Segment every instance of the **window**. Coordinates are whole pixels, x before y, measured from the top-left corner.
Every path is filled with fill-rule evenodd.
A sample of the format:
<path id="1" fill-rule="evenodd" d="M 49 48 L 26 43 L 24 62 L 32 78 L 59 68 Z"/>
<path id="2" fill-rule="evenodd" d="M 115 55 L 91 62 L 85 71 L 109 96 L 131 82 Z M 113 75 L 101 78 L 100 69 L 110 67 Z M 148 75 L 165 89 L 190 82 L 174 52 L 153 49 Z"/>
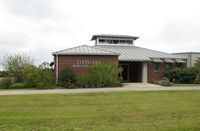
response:
<path id="1" fill-rule="evenodd" d="M 131 40 L 127 40 L 128 45 L 129 44 L 133 44 L 133 41 Z"/>
<path id="2" fill-rule="evenodd" d="M 182 63 L 176 63 L 176 67 L 181 68 L 182 68 Z"/>
<path id="3" fill-rule="evenodd" d="M 105 43 L 105 39 L 99 39 L 99 43 Z"/>
<path id="4" fill-rule="evenodd" d="M 111 44 L 112 44 L 112 40 L 107 40 L 109 39 L 105 40 L 106 43 Z"/>
<path id="5" fill-rule="evenodd" d="M 113 40 L 113 44 L 118 44 L 119 42 L 119 40 Z"/>
<path id="6" fill-rule="evenodd" d="M 106 39 L 102 38 L 100 40 L 99 38 L 99 43 L 112 44 L 133 44 L 133 40 L 122 40 L 124 39 L 118 40 L 114 39 L 110 39 L 104 38 Z"/>
<path id="7" fill-rule="evenodd" d="M 120 43 L 123 44 L 127 43 L 127 41 L 125 40 L 120 40 Z"/>
<path id="8" fill-rule="evenodd" d="M 154 66 L 154 72 L 158 72 L 159 70 L 159 63 L 154 63 L 153 68 Z"/>
<path id="9" fill-rule="evenodd" d="M 165 71 L 168 71 L 170 68 L 171 63 L 170 65 L 170 63 L 166 63 L 165 66 Z"/>

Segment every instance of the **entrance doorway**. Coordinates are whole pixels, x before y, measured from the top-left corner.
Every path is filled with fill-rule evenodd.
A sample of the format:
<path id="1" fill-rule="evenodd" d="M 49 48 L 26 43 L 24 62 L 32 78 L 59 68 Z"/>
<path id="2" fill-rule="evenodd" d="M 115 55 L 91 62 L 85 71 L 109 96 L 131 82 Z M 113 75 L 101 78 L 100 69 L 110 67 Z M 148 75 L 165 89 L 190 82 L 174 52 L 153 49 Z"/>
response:
<path id="1" fill-rule="evenodd" d="M 119 62 L 120 67 L 122 67 L 123 71 L 122 70 L 121 77 L 123 78 L 123 82 L 142 82 L 142 62 Z"/>
<path id="2" fill-rule="evenodd" d="M 129 68 L 128 64 L 122 64 L 121 66 L 123 70 L 121 76 L 122 77 L 124 82 L 128 82 L 129 80 Z"/>

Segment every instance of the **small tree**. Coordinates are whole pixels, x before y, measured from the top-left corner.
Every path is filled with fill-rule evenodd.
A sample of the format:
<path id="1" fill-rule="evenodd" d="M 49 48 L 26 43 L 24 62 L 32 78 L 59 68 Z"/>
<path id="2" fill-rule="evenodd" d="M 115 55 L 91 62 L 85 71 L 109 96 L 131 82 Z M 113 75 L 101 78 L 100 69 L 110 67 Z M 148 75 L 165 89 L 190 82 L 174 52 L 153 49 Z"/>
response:
<path id="1" fill-rule="evenodd" d="M 49 63 L 48 62 L 44 62 L 38 66 L 40 67 L 38 68 L 45 69 L 50 69 L 51 67 Z"/>
<path id="2" fill-rule="evenodd" d="M 47 88 L 51 88 L 53 83 L 53 72 L 52 74 L 51 70 L 38 68 L 36 66 L 30 65 L 32 66 L 29 66 L 25 69 L 23 71 L 24 82 L 30 87 L 34 87 L 42 89 Z"/>
<path id="3" fill-rule="evenodd" d="M 33 60 L 28 55 L 24 53 L 20 54 L 18 54 L 10 55 L 6 54 L 4 57 L 4 61 L 0 64 L 3 66 L 4 70 L 8 72 L 9 76 L 14 77 L 16 82 L 21 82 L 23 81 L 22 72 L 24 69 L 28 67 L 28 66 L 33 64 Z"/>

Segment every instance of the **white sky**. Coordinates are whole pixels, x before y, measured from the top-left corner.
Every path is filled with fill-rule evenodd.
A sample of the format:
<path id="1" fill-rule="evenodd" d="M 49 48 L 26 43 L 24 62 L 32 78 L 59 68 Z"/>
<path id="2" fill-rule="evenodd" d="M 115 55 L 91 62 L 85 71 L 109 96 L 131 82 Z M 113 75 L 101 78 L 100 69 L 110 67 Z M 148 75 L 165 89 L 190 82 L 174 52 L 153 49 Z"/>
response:
<path id="1" fill-rule="evenodd" d="M 200 51 L 200 0 L 0 0 L 0 63 L 3 59 L 3 55 L 6 53 L 10 54 L 14 53 L 25 52 L 29 54 L 37 65 L 44 61 L 51 62 L 53 59 L 51 53 L 55 51 L 72 47 L 85 44 L 90 45 L 95 45 L 90 40 L 93 34 L 117 34 L 139 36 L 140 38 L 135 41 L 135 45 L 143 47 L 170 53 L 175 52 L 183 52 Z"/>

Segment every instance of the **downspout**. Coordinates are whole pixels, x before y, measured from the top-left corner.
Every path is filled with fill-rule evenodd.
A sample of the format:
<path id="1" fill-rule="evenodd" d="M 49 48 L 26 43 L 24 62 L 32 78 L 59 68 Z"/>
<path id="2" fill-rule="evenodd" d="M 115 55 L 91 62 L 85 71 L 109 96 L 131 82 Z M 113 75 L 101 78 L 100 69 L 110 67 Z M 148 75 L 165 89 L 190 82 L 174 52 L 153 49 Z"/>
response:
<path id="1" fill-rule="evenodd" d="M 58 52 L 56 55 L 56 85 L 58 85 Z"/>

